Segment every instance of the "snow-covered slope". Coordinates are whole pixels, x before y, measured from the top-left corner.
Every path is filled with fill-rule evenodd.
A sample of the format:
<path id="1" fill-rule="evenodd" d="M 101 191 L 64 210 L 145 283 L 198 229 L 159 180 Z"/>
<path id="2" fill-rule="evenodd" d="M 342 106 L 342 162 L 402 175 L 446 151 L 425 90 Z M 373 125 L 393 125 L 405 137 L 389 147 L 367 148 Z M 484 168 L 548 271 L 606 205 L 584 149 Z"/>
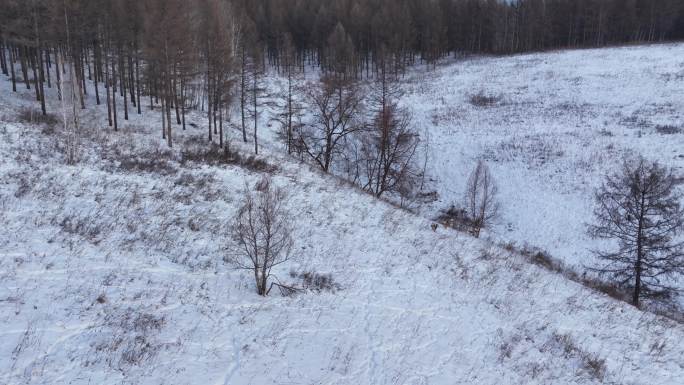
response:
<path id="1" fill-rule="evenodd" d="M 454 203 L 461 203 L 467 178 L 479 158 L 486 159 L 499 184 L 502 217 L 489 234 L 495 239 L 533 245 L 549 251 L 552 255 L 578 267 L 594 263 L 589 250 L 599 246 L 586 235 L 586 223 L 592 221 L 593 193 L 605 175 L 614 171 L 626 156 L 639 154 L 680 170 L 684 164 L 684 44 L 660 45 L 552 52 L 495 58 L 470 58 L 444 65 L 433 71 L 417 70 L 408 76 L 404 103 L 414 112 L 414 121 L 428 145 L 428 173 L 433 181 L 432 186 L 439 194 L 439 200 L 421 210 L 427 215 L 432 215 Z M 471 103 L 471 96 L 480 94 L 498 99 L 492 106 L 478 106 Z"/>
<path id="2" fill-rule="evenodd" d="M 179 133 L 178 149 L 167 151 L 150 116 L 133 120 L 116 134 L 93 122 L 83 135 L 80 163 L 68 167 L 61 152 L 62 135 L 41 125 L 21 123 L 16 117 L 22 105 L 35 105 L 29 92 L 16 98 L 2 81 L 0 149 L 0 384 L 567 384 L 679 384 L 684 373 L 684 327 L 616 301 L 526 262 L 521 256 L 446 229 L 431 231 L 430 222 L 377 200 L 340 181 L 321 174 L 274 151 L 266 151 L 265 160 L 278 168 L 272 179 L 289 193 L 288 209 L 295 214 L 296 258 L 278 272 L 282 281 L 294 282 L 290 272 L 312 271 L 330 275 L 339 286 L 338 290 L 262 298 L 255 294 L 251 277 L 225 264 L 228 222 L 236 210 L 244 184 L 254 185 L 263 175 L 239 166 L 181 162 L 181 152 L 202 149 L 200 129 Z"/>

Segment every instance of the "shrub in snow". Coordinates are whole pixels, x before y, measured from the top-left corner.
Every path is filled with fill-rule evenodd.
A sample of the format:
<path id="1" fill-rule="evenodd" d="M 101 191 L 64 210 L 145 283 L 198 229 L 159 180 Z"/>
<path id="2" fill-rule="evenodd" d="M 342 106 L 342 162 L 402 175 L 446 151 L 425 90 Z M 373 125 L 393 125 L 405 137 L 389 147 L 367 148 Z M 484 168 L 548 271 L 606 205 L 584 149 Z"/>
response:
<path id="1" fill-rule="evenodd" d="M 501 100 L 501 96 L 489 95 L 485 94 L 482 90 L 478 93 L 470 96 L 470 103 L 475 106 L 480 107 L 490 107 L 496 105 Z"/>
<path id="2" fill-rule="evenodd" d="M 18 121 L 25 123 L 40 124 L 44 124 L 49 127 L 53 127 L 59 123 L 59 119 L 53 114 L 47 114 L 43 115 L 40 111 L 32 108 L 23 108 L 18 112 L 17 117 Z"/>
<path id="3" fill-rule="evenodd" d="M 331 274 L 323 274 L 312 271 L 307 271 L 301 272 L 291 271 L 290 276 L 301 280 L 301 289 L 306 290 L 315 291 L 320 293 L 325 291 L 332 292 L 340 289 L 340 285 L 335 282 Z"/>
<path id="4" fill-rule="evenodd" d="M 661 134 L 666 135 L 671 135 L 681 133 L 681 128 L 676 126 L 670 125 L 660 125 L 656 126 L 656 131 Z"/>

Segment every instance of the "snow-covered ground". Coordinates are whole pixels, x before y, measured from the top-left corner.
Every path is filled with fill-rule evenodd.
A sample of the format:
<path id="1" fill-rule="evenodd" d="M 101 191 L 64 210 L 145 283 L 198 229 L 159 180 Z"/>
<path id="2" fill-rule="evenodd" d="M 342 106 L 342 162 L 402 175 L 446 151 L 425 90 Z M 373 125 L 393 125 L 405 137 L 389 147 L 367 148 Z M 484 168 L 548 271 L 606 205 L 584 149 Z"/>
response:
<path id="1" fill-rule="evenodd" d="M 597 246 L 586 234 L 586 224 L 592 221 L 593 193 L 607 174 L 613 172 L 626 156 L 639 154 L 680 170 L 684 161 L 684 44 L 672 44 L 601 49 L 564 51 L 496 58 L 479 58 L 467 59 L 439 67 L 434 71 L 416 70 L 409 75 L 404 102 L 414 112 L 414 121 L 429 145 L 428 172 L 440 199 L 429 207 L 423 207 L 421 211 L 431 216 L 453 203 L 461 203 L 468 175 L 480 157 L 486 159 L 498 182 L 502 215 L 490 234 L 494 239 L 532 245 L 546 250 L 571 265 L 591 265 L 593 261 L 589 250 Z M 472 104 L 469 97 L 480 94 L 500 99 L 493 105 L 481 107 Z M 657 126 L 671 126 L 681 129 L 680 133 L 668 134 L 658 130 Z"/>
<path id="2" fill-rule="evenodd" d="M 118 134 L 104 129 L 101 110 L 91 110 L 82 141 L 80 162 L 73 167 L 64 163 L 62 133 L 16 119 L 21 106 L 36 106 L 29 91 L 14 96 L 2 80 L 0 108 L 0 384 L 591 384 L 679 384 L 684 374 L 684 326 L 638 310 L 526 262 L 524 258 L 486 242 L 446 229 L 431 230 L 429 220 L 398 209 L 281 154 L 267 142 L 264 159 L 278 167 L 272 179 L 289 193 L 288 209 L 294 214 L 296 258 L 277 272 L 282 281 L 293 282 L 290 272 L 313 271 L 331 275 L 340 289 L 285 297 L 257 297 L 251 277 L 224 264 L 230 219 L 237 209 L 244 184 L 254 185 L 263 175 L 238 166 L 180 162 L 182 151 L 202 149 L 203 128 L 180 132 L 175 150 L 166 150 L 153 114 L 133 118 Z M 602 104 L 554 118 L 553 108 L 571 80 L 514 91 L 540 71 L 553 67 L 559 80 L 583 64 L 570 59 L 626 53 L 610 63 L 626 62 L 633 57 L 648 56 L 659 72 L 684 46 L 663 46 L 478 60 L 441 68 L 413 81 L 417 123 L 430 116 L 431 176 L 442 197 L 434 209 L 460 197 L 465 176 L 480 153 L 503 157 L 492 163 L 499 180 L 505 212 L 503 230 L 510 221 L 512 232 L 497 231 L 495 235 L 510 236 L 556 251 L 554 244 L 563 245 L 563 229 L 553 230 L 561 202 L 569 213 L 565 230 L 580 233 L 579 224 L 588 201 L 583 194 L 626 148 L 650 149 L 648 155 L 667 157 L 677 146 L 679 136 L 660 137 L 647 127 L 631 128 L 608 122 L 612 137 L 599 135 L 593 113 L 606 120 L 617 110 Z M 506 69 L 517 68 L 520 75 L 500 91 L 511 104 L 481 110 L 464 104 L 471 89 L 497 90 Z M 545 162 L 507 143 L 518 137 L 522 147 L 549 140 L 562 150 Z M 648 105 L 637 107 L 651 112 L 650 121 L 675 119 L 676 112 L 654 115 Z M 585 83 L 611 68 L 591 70 L 587 64 Z M 460 117 L 431 119 L 452 108 Z M 598 151 L 614 141 L 614 153 Z M 604 155 L 604 160 L 591 160 L 595 150 Z M 542 61 L 568 63 L 558 68 Z M 683 68 L 670 62 L 670 72 Z M 579 251 L 581 244 L 565 241 Z M 576 94 L 594 94 L 590 88 Z"/>

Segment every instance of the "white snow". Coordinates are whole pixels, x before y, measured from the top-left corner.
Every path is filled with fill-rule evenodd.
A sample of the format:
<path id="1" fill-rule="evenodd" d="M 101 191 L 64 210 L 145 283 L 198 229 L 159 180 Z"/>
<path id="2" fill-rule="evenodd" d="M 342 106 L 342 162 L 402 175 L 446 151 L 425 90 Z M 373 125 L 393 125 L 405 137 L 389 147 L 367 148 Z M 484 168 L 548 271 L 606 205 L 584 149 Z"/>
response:
<path id="1" fill-rule="evenodd" d="M 200 118 L 192 117 L 201 127 L 180 133 L 175 150 L 165 150 L 154 114 L 135 117 L 116 134 L 104 128 L 101 108 L 90 117 L 80 163 L 67 167 L 59 150 L 60 134 L 44 132 L 44 126 L 21 123 L 15 117 L 20 106 L 36 106 L 29 92 L 13 95 L 6 81 L 0 82 L 0 209 L 0 380 L 1 384 L 507 384 L 679 384 L 684 374 L 684 327 L 672 321 L 640 311 L 526 262 L 522 257 L 483 241 L 441 228 L 433 233 L 430 220 L 398 209 L 285 156 L 267 141 L 265 160 L 279 166 L 273 181 L 287 190 L 296 228 L 296 259 L 278 272 L 281 279 L 292 282 L 289 270 L 329 273 L 342 288 L 334 292 L 306 293 L 290 297 L 257 297 L 249 274 L 233 270 L 221 260 L 226 253 L 228 222 L 237 209 L 243 183 L 255 184 L 262 175 L 239 167 L 178 163 L 183 142 L 205 137 Z M 669 82 L 662 74 L 681 73 L 684 44 L 478 59 L 411 74 L 412 93 L 404 101 L 416 110 L 415 121 L 430 129 L 430 174 L 442 200 L 422 210 L 426 218 L 461 195 L 465 177 L 479 155 L 487 154 L 499 179 L 506 216 L 492 236 L 496 239 L 513 239 L 543 247 L 579 264 L 586 242 L 580 225 L 591 208 L 589 194 L 597 180 L 627 152 L 637 150 L 677 166 L 681 135 L 660 136 L 652 126 L 636 127 L 619 123 L 634 113 L 651 124 L 678 123 L 682 100 L 675 97 L 675 74 Z M 167 161 L 168 174 L 125 170 L 119 162 L 134 155 L 149 159 L 157 149 Z M 467 104 L 467 94 L 482 89 L 504 94 L 505 105 L 481 110 Z M 584 107 L 561 113 L 555 107 L 565 102 Z M 602 128 L 614 132 L 612 138 L 599 135 Z"/>
<path id="2" fill-rule="evenodd" d="M 684 102 L 681 94 L 684 83 L 684 44 L 669 44 L 602 49 L 574 50 L 496 58 L 472 58 L 443 66 L 432 72 L 416 71 L 410 75 L 405 102 L 415 114 L 414 120 L 429 143 L 428 170 L 441 199 L 422 211 L 429 216 L 453 203 L 461 202 L 468 174 L 474 167 L 478 158 L 485 158 L 498 180 L 503 215 L 490 234 L 495 239 L 533 245 L 542 248 L 571 265 L 590 265 L 594 262 L 589 251 L 597 245 L 586 234 L 586 223 L 592 220 L 593 192 L 626 156 L 639 154 L 680 170 L 684 164 Z M 473 107 L 468 98 L 479 93 L 500 97 L 500 102 L 490 107 Z M 668 135 L 657 132 L 658 125 L 679 126 L 683 133 Z"/>

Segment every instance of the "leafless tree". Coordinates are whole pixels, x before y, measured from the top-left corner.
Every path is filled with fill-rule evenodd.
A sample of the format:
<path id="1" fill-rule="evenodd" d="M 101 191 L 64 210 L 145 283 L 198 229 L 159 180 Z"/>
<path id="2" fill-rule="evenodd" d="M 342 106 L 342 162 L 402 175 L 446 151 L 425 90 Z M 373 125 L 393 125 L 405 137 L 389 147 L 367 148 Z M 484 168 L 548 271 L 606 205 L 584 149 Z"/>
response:
<path id="1" fill-rule="evenodd" d="M 277 96 L 280 98 L 277 104 L 278 112 L 274 119 L 280 127 L 278 135 L 281 140 L 285 143 L 288 154 L 294 154 L 301 155 L 301 146 L 297 146 L 295 139 L 297 136 L 296 134 L 302 126 L 302 118 L 304 114 L 304 108 L 302 104 L 296 97 L 301 90 L 297 83 L 300 77 L 298 72 L 296 53 L 292 44 L 292 37 L 288 35 L 283 38 L 283 43 L 286 47 L 279 64 L 279 67 L 287 82 L 285 90 Z"/>
<path id="2" fill-rule="evenodd" d="M 491 224 L 491 222 L 497 218 L 499 210 L 499 204 L 497 200 L 498 189 L 493 177 L 488 167 L 484 161 L 480 160 L 468 179 L 465 196 L 465 210 L 470 222 L 472 236 L 479 237 L 481 230 Z"/>
<path id="3" fill-rule="evenodd" d="M 324 76 L 319 82 L 308 85 L 306 94 L 313 117 L 313 123 L 301 129 L 299 142 L 304 150 L 325 172 L 329 172 L 335 156 L 341 149 L 348 136 L 363 129 L 359 117 L 362 107 L 362 97 L 355 83 L 339 76 Z"/>
<path id="4" fill-rule="evenodd" d="M 676 289 L 669 284 L 673 278 L 684 273 L 684 254 L 681 249 L 684 244 L 676 239 L 683 227 L 683 212 L 680 206 L 681 193 L 676 191 L 676 179 L 672 171 L 639 157 L 633 160 L 625 162 L 621 170 L 615 174 L 607 177 L 605 183 L 596 192 L 595 224 L 589 227 L 589 232 L 594 238 L 612 240 L 618 245 L 616 251 L 596 251 L 596 255 L 606 264 L 593 270 L 601 274 L 610 276 L 623 286 L 633 287 L 632 304 L 638 306 L 642 297 L 651 298 L 670 294 Z"/>
<path id="5" fill-rule="evenodd" d="M 386 193 L 399 192 L 410 192 L 417 183 L 417 178 L 419 174 L 414 165 L 414 157 L 418 143 L 418 134 L 413 131 L 411 124 L 411 116 L 408 110 L 399 106 L 397 100 L 401 95 L 401 90 L 396 81 L 389 73 L 389 61 L 382 60 L 380 69 L 376 80 L 371 90 L 372 94 L 370 102 L 373 115 L 365 135 L 363 146 L 366 180 L 365 189 L 378 197 Z"/>
<path id="6" fill-rule="evenodd" d="M 254 192 L 249 186 L 245 186 L 243 203 L 234 219 L 230 230 L 234 246 L 234 255 L 229 259 L 238 268 L 253 271 L 258 295 L 267 296 L 274 284 L 283 287 L 277 283 L 268 283 L 273 268 L 286 262 L 290 259 L 293 243 L 291 223 L 292 219 L 285 207 L 285 196 L 282 190 L 274 186 L 270 179 L 264 178 L 255 187 Z"/>
<path id="7" fill-rule="evenodd" d="M 59 78 L 59 83 L 61 111 L 65 135 L 65 148 L 67 159 L 67 163 L 72 165 L 76 163 L 79 149 L 80 114 L 77 108 L 77 99 L 82 90 L 80 87 L 81 83 L 76 76 L 73 62 L 69 61 L 70 55 L 66 55 L 61 51 L 56 57 L 57 65 L 63 69 L 68 68 L 69 79 L 65 79 L 66 73 Z M 67 14 L 66 7 L 64 7 L 65 17 L 64 18 L 67 42 L 67 47 L 70 47 L 69 20 Z"/>

